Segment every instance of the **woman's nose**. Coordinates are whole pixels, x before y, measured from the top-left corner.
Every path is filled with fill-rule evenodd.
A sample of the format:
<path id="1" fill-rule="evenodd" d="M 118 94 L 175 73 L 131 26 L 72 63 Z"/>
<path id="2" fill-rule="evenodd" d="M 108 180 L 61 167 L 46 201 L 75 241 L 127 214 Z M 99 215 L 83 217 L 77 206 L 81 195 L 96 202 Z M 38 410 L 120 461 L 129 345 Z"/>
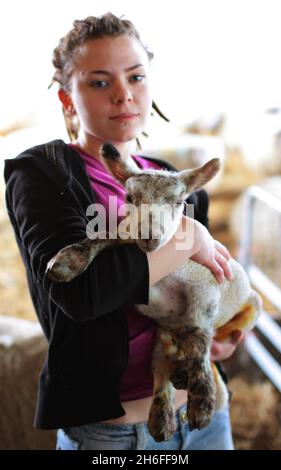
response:
<path id="1" fill-rule="evenodd" d="M 112 102 L 115 104 L 121 104 L 123 103 L 132 101 L 133 98 L 131 93 L 129 89 L 123 86 L 118 86 L 114 91 L 112 98 Z"/>

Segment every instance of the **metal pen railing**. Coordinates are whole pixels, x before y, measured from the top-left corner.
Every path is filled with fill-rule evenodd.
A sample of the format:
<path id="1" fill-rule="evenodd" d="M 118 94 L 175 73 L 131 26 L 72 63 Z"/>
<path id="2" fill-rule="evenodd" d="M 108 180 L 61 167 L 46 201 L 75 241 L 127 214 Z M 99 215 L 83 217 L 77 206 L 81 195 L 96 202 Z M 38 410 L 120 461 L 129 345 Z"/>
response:
<path id="1" fill-rule="evenodd" d="M 247 191 L 245 195 L 245 203 L 244 210 L 246 215 L 243 225 L 238 256 L 238 260 L 243 266 L 247 272 L 251 283 L 262 295 L 266 299 L 281 312 L 281 290 L 277 284 L 256 264 L 252 253 L 254 233 L 254 209 L 257 202 L 261 203 L 271 210 L 275 212 L 281 220 L 281 200 L 261 188 L 256 186 L 252 186 Z M 281 361 L 276 360 L 268 349 L 264 345 L 253 331 L 245 336 L 245 345 L 246 349 L 252 358 L 277 389 L 281 392 Z M 259 319 L 256 326 L 257 330 L 264 336 L 270 345 L 270 349 L 276 352 L 275 356 L 281 355 L 281 329 L 277 322 L 264 310 Z M 281 258 L 279 267 L 277 264 L 277 269 L 281 269 Z M 271 227 L 268 227 L 269 234 Z M 279 235 L 281 241 L 281 231 Z"/>

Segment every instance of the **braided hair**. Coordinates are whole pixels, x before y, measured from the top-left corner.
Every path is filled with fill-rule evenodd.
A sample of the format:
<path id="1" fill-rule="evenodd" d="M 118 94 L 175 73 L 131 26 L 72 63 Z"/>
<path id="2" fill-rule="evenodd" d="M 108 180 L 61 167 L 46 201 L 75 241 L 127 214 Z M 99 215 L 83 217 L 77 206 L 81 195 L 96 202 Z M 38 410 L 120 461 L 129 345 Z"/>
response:
<path id="1" fill-rule="evenodd" d="M 143 47 L 148 57 L 149 61 L 153 59 L 153 53 L 143 43 L 137 30 L 131 21 L 118 17 L 111 13 L 108 13 L 99 17 L 90 16 L 82 20 L 75 20 L 72 28 L 65 36 L 60 39 L 58 46 L 54 49 L 53 54 L 52 63 L 55 68 L 55 72 L 52 78 L 51 86 L 56 81 L 66 92 L 70 92 L 70 80 L 74 64 L 74 54 L 76 49 L 90 40 L 106 37 L 117 37 L 123 35 L 129 35 L 135 38 Z M 79 125 L 75 116 L 71 116 L 63 109 L 63 113 L 69 138 L 73 141 L 78 138 Z M 160 117 L 167 121 L 169 121 L 158 108 L 153 100 L 152 107 Z M 137 142 L 140 148 L 139 142 L 137 138 Z"/>

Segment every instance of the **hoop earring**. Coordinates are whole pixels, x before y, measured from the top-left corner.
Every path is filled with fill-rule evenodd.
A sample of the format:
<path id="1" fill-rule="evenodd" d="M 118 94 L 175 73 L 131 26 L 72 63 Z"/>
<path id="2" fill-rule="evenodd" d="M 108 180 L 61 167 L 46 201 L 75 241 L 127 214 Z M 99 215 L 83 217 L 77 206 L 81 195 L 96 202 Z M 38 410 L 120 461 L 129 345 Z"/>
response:
<path id="1" fill-rule="evenodd" d="M 75 111 L 73 107 L 74 106 L 71 106 L 67 107 L 67 113 L 70 114 L 68 115 L 72 117 L 75 113 Z"/>
<path id="2" fill-rule="evenodd" d="M 62 107 L 63 114 L 65 122 L 68 135 L 71 141 L 75 141 L 78 137 L 79 129 L 80 126 L 78 118 L 75 112 L 74 111 L 73 115 L 68 114 L 68 113 L 64 107 Z"/>

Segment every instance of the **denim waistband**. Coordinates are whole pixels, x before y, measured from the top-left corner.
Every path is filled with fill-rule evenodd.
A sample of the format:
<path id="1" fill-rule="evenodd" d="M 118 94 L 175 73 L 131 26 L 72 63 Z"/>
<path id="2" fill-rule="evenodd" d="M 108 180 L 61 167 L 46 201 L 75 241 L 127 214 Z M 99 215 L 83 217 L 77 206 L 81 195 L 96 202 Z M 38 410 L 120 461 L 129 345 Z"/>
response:
<path id="1" fill-rule="evenodd" d="M 87 425 L 58 430 L 57 449 L 66 450 L 176 450 L 233 450 L 233 443 L 231 433 L 230 419 L 228 406 L 218 411 L 214 415 L 208 427 L 198 430 L 190 431 L 186 419 L 186 406 L 185 404 L 176 411 L 177 429 L 170 440 L 161 442 L 156 442 L 150 434 L 146 422 L 131 424 L 114 425 L 105 423 L 92 423 Z"/>
<path id="2" fill-rule="evenodd" d="M 146 422 L 142 422 L 126 424 L 111 424 L 99 422 L 97 423 L 92 423 L 80 426 L 75 429 L 79 429 L 79 431 L 83 431 L 90 432 L 93 427 L 96 431 L 103 430 L 108 432 L 112 432 L 117 431 L 124 434 L 128 435 L 135 434 L 137 426 L 141 425 L 146 424 Z M 183 404 L 177 409 L 175 414 L 176 416 L 176 420 L 177 424 L 186 422 L 187 420 L 186 409 L 187 405 Z M 68 432 L 76 428 L 66 428 L 64 430 Z"/>

